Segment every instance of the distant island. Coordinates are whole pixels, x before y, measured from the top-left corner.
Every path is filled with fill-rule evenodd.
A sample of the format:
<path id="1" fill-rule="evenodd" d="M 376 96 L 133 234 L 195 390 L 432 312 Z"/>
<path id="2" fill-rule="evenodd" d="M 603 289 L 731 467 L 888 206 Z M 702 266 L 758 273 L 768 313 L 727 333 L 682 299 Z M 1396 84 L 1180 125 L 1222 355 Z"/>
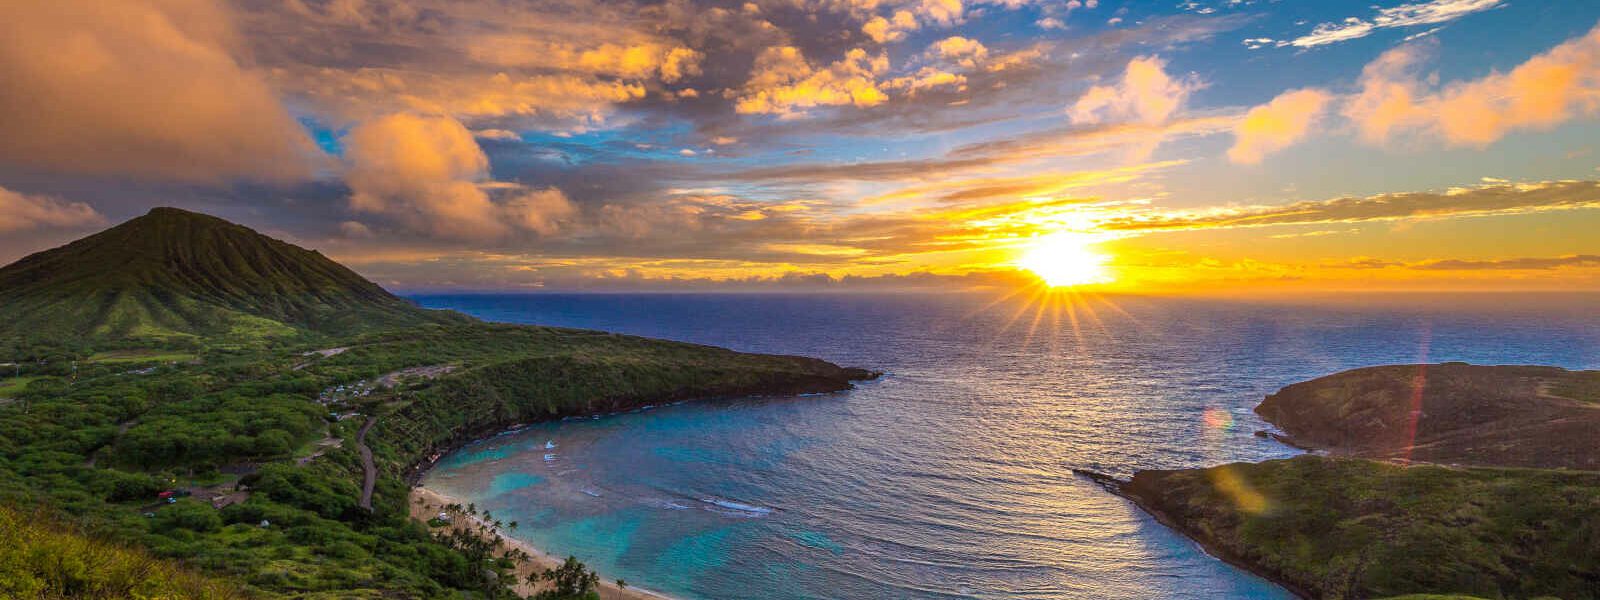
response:
<path id="1" fill-rule="evenodd" d="M 497 541 L 513 527 L 471 507 L 450 507 L 484 524 L 469 530 L 416 520 L 409 479 L 455 445 L 516 425 L 682 400 L 838 391 L 877 374 L 804 357 L 747 354 L 714 347 L 581 330 L 485 323 L 457 313 L 421 309 L 321 255 L 211 216 L 159 207 L 117 227 L 0 267 L 0 456 L 0 597 L 107 597 L 218 598 L 295 596 L 300 598 L 425 597 L 510 598 L 537 589 L 543 598 L 582 597 L 558 585 L 527 585 L 517 569 L 528 557 Z"/>
<path id="2" fill-rule="evenodd" d="M 1240 463 L 1201 469 L 1140 471 L 1128 482 L 1087 474 L 1203 545 L 1211 554 L 1260 574 L 1307 598 L 1382 598 L 1434 593 L 1450 597 L 1600 599 L 1600 372 L 1524 366 L 1481 366 L 1449 363 L 1357 369 L 1289 386 L 1265 399 L 1255 411 L 1283 431 L 1269 435 L 1317 454 L 1253 464 Z"/>

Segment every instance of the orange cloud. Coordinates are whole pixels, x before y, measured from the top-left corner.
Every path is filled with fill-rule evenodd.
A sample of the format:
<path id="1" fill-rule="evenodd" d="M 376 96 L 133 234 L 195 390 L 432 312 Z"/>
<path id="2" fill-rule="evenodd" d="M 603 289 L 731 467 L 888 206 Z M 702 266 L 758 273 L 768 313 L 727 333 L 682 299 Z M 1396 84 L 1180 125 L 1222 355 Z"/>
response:
<path id="1" fill-rule="evenodd" d="M 1495 72 L 1479 79 L 1455 83 L 1435 92 L 1415 72 L 1423 56 L 1420 46 L 1405 46 L 1386 52 L 1362 71 L 1361 90 L 1344 108 L 1343 114 L 1354 122 L 1362 139 L 1372 144 L 1388 143 L 1396 134 L 1411 133 L 1438 136 L 1450 145 L 1483 147 L 1514 131 L 1548 129 L 1577 117 L 1600 115 L 1600 25 L 1586 33 L 1532 58 L 1506 73 Z"/>
<path id="2" fill-rule="evenodd" d="M 915 30 L 920 26 L 912 12 L 905 10 L 897 10 L 891 17 L 875 16 L 870 19 L 863 25 L 862 30 L 869 38 L 880 44 L 904 39 L 907 32 Z"/>
<path id="3" fill-rule="evenodd" d="M 1167 122 L 1184 107 L 1191 93 L 1201 87 L 1201 83 L 1194 77 L 1174 79 L 1165 72 L 1165 61 L 1158 57 L 1137 57 L 1129 62 L 1121 81 L 1113 85 L 1092 87 L 1075 102 L 1068 112 L 1072 121 L 1079 124 L 1114 123 L 1139 123 L 1149 126 L 1161 125 Z M 1135 162 L 1148 159 L 1163 140 L 1165 136 L 1156 136 L 1136 141 L 1124 148 L 1128 161 Z"/>
<path id="4" fill-rule="evenodd" d="M 1095 86 L 1078 99 L 1069 112 L 1074 122 L 1093 123 L 1106 121 L 1131 120 L 1152 124 L 1163 123 L 1183 107 L 1191 93 L 1201 86 L 1194 78 L 1174 79 L 1165 72 L 1166 61 L 1158 57 L 1137 57 L 1129 62 L 1121 82 L 1108 86 Z"/>
<path id="5" fill-rule="evenodd" d="M 564 223 L 576 217 L 578 212 L 577 208 L 557 187 L 526 191 L 503 203 L 502 212 L 513 226 L 542 235 L 548 236 L 557 234 Z"/>
<path id="6" fill-rule="evenodd" d="M 1251 109 L 1234 129 L 1235 143 L 1228 152 L 1229 159 L 1236 163 L 1257 164 L 1268 154 L 1290 146 L 1304 137 L 1331 99 L 1331 94 L 1314 88 L 1284 92 L 1268 103 Z"/>
<path id="7" fill-rule="evenodd" d="M 617 80 L 604 81 L 581 75 L 559 74 L 512 75 L 504 72 L 489 74 L 463 74 L 371 68 L 362 68 L 348 71 L 326 69 L 282 71 L 275 72 L 275 81 L 348 120 L 358 121 L 398 112 L 449 114 L 462 119 L 505 117 L 543 117 L 562 122 L 574 120 L 591 123 L 603 121 L 613 105 L 645 97 L 644 85 Z"/>
<path id="8" fill-rule="evenodd" d="M 466 127 L 451 117 L 396 114 L 366 122 L 352 130 L 345 140 L 350 167 L 346 179 L 352 191 L 351 208 L 357 211 L 387 216 L 409 229 L 443 238 L 463 240 L 503 237 L 517 230 L 553 234 L 562 220 L 572 217 L 577 209 L 555 188 L 522 193 L 500 205 L 494 202 L 487 191 L 488 159 Z M 522 191 L 515 183 L 492 186 Z"/>
<path id="9" fill-rule="evenodd" d="M 240 64 L 238 43 L 228 11 L 210 0 L 64 0 L 49 2 L 6 2 L 0 5 L 0 78 L 6 91 L 0 97 L 0 161 L 53 171 L 216 183 L 237 178 L 278 181 L 310 177 L 319 151 L 259 75 Z"/>
<path id="10" fill-rule="evenodd" d="M 929 51 L 940 58 L 951 61 L 966 67 L 971 68 L 988 56 L 988 49 L 979 41 L 960 36 L 952 36 L 937 42 L 930 47 Z"/>
<path id="11" fill-rule="evenodd" d="M 1600 181 L 1547 181 L 1531 183 L 1491 183 L 1469 188 L 1454 188 L 1441 192 L 1407 192 L 1300 202 L 1281 205 L 1160 213 L 1121 217 L 1101 222 L 1098 227 L 1109 230 L 1172 230 L 1251 227 L 1329 223 L 1346 223 L 1508 215 L 1550 211 L 1600 208 Z"/>
<path id="12" fill-rule="evenodd" d="M 825 68 L 817 69 L 808 62 L 798 48 L 791 46 L 767 48 L 757 59 L 753 74 L 736 103 L 736 111 L 743 114 L 775 114 L 787 117 L 802 116 L 806 109 L 822 106 L 844 106 L 869 107 L 888 101 L 888 96 L 880 89 L 877 78 L 889 69 L 887 56 L 870 57 L 864 49 L 853 49 L 842 58 Z"/>
<path id="13" fill-rule="evenodd" d="M 105 218 L 86 203 L 68 202 L 49 197 L 23 194 L 0 187 L 0 234 L 49 227 L 63 228 L 96 226 L 105 224 Z"/>
<path id="14" fill-rule="evenodd" d="M 926 20 L 947 27 L 955 24 L 961 21 L 964 9 L 962 0 L 922 0 L 918 6 L 918 13 Z"/>
<path id="15" fill-rule="evenodd" d="M 684 46 L 662 41 L 646 41 L 634 43 L 620 43 L 606 42 L 595 45 L 581 45 L 574 42 L 532 38 L 520 35 L 502 35 L 471 39 L 468 50 L 471 57 L 483 63 L 505 67 L 532 67 L 641 80 L 656 78 L 668 83 L 698 74 L 703 54 Z"/>

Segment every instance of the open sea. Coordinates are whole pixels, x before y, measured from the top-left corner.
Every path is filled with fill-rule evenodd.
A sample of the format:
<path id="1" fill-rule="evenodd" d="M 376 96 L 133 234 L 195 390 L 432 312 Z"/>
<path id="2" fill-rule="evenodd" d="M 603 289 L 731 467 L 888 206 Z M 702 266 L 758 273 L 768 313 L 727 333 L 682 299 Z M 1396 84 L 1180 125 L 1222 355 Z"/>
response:
<path id="1" fill-rule="evenodd" d="M 683 599 L 1070 599 L 1291 598 L 1287 591 L 1205 555 L 1197 546 L 1073 472 L 1084 467 L 1124 477 L 1139 469 L 1193 467 L 1291 456 L 1294 450 L 1252 434 L 1268 426 L 1250 411 L 1264 396 L 1287 384 L 1359 366 L 1428 361 L 1600 368 L 1600 296 L 1486 294 L 1461 302 L 1441 296 L 1370 296 L 1331 302 L 1272 303 L 1108 296 L 1040 304 L 979 294 L 878 295 L 726 294 L 548 294 L 411 296 L 423 306 L 454 309 L 488 320 L 608 330 L 761 352 L 810 355 L 887 374 L 844 393 L 681 404 L 600 418 L 541 424 L 474 444 L 446 456 L 423 483 L 521 524 L 513 535 L 556 555 L 576 555 L 602 573 Z"/>

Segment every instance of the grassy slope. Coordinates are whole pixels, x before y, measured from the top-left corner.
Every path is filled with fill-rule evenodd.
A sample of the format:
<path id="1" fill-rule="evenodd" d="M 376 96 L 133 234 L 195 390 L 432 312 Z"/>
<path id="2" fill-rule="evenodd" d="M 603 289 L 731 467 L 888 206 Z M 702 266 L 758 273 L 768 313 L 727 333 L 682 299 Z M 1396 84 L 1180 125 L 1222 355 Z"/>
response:
<path id="1" fill-rule="evenodd" d="M 1355 369 L 1291 385 L 1267 397 L 1255 411 L 1287 433 L 1296 445 L 1369 458 L 1400 458 L 1441 464 L 1600 470 L 1600 451 L 1593 440 L 1600 439 L 1600 405 L 1594 401 L 1600 389 L 1600 372 L 1533 366 L 1487 366 L 1449 363 L 1428 365 L 1395 365 Z"/>
<path id="2" fill-rule="evenodd" d="M 40 514 L 25 514 L 0 506 L 0 597 L 37 599 L 158 598 L 173 600 L 208 600 L 246 597 L 242 590 L 231 582 L 205 577 L 152 556 L 148 552 L 85 536 Z"/>
<path id="3" fill-rule="evenodd" d="M 320 254 L 258 234 L 253 230 L 205 215 L 164 208 L 67 245 L 31 255 L 0 269 L 0 341 L 19 337 L 112 340 L 193 340 L 197 336 L 238 338 L 247 341 L 267 337 L 290 337 L 307 329 L 330 333 L 351 332 L 385 326 L 413 324 L 443 317 L 415 307 Z"/>
<path id="4" fill-rule="evenodd" d="M 1569 600 L 1600 598 L 1600 474 L 1523 469 L 1405 467 L 1373 461 L 1302 456 L 1294 459 L 1181 471 L 1142 471 L 1122 491 L 1224 557 L 1245 564 L 1294 588 L 1319 598 L 1366 598 L 1425 593 L 1514 598 L 1553 596 Z"/>

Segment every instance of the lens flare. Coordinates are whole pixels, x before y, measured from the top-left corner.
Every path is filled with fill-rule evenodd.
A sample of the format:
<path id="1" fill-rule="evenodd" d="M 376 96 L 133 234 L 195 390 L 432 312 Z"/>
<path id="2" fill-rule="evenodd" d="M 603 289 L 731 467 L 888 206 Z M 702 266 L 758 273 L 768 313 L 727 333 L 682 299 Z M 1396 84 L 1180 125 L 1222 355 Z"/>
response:
<path id="1" fill-rule="evenodd" d="M 1105 267 L 1108 257 L 1092 250 L 1091 245 L 1096 241 L 1093 237 L 1075 233 L 1058 233 L 1039 238 L 1021 255 L 1016 264 L 1037 276 L 1051 287 L 1065 287 L 1104 283 L 1113 281 Z"/>

